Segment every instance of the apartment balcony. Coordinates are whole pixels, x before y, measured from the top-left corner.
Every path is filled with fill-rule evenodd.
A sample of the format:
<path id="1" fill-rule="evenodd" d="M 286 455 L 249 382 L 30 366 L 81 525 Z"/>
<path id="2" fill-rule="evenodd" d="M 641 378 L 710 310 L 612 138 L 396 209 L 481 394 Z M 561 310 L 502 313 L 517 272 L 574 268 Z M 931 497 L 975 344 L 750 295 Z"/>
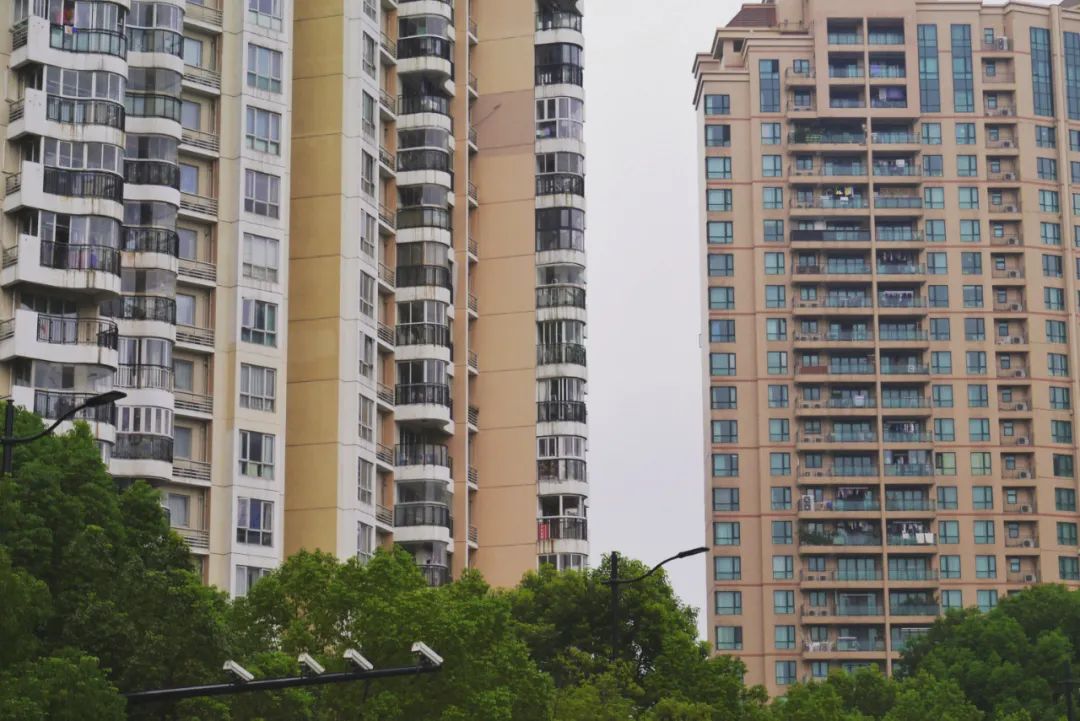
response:
<path id="1" fill-rule="evenodd" d="M 906 145 L 917 146 L 921 144 L 921 139 L 915 132 L 901 131 L 875 131 L 871 133 L 871 142 L 875 145 Z"/>
<path id="2" fill-rule="evenodd" d="M 56 129 L 53 123 L 68 126 L 68 129 L 96 126 L 95 130 L 111 129 L 116 131 L 114 140 L 119 143 L 124 126 L 125 112 L 123 103 L 95 98 L 70 98 L 31 88 L 25 88 L 21 99 L 9 101 L 7 138 L 12 141 L 28 135 L 59 135 L 64 132 Z M 109 133 L 102 132 L 103 137 Z"/>
<path id="3" fill-rule="evenodd" d="M 191 551 L 195 553 L 208 553 L 209 549 L 209 539 L 210 535 L 209 530 L 176 527 L 172 527 L 172 531 L 178 535 L 186 544 Z"/>
<path id="4" fill-rule="evenodd" d="M 381 504 L 376 505 L 375 514 L 376 523 L 383 528 L 387 530 L 392 530 L 394 523 L 394 515 L 392 509 Z"/>
<path id="5" fill-rule="evenodd" d="M 105 319 L 50 315 L 17 308 L 13 318 L 0 322 L 0 359 L 28 358 L 66 365 L 96 365 L 116 368 L 118 364 L 119 332 L 115 322 Z"/>
<path id="6" fill-rule="evenodd" d="M 178 482 L 203 486 L 209 486 L 212 479 L 211 464 L 206 461 L 182 458 L 174 458 L 172 465 L 172 477 Z"/>
<path id="7" fill-rule="evenodd" d="M 380 409 L 387 412 L 391 412 L 394 410 L 395 398 L 395 392 L 393 386 L 379 382 L 376 387 L 377 400 L 380 405 Z"/>
<path id="8" fill-rule="evenodd" d="M 393 455 L 395 480 L 439 480 L 450 483 L 453 463 L 446 445 L 435 443 L 407 443 L 396 445 Z"/>
<path id="9" fill-rule="evenodd" d="M 874 333 L 868 330 L 832 330 L 824 332 L 812 333 L 797 331 L 793 334 L 794 344 L 797 349 L 863 348 L 869 349 L 873 347 Z"/>
<path id="10" fill-rule="evenodd" d="M 878 467 L 873 464 L 864 464 L 846 465 L 830 464 L 819 468 L 800 465 L 797 472 L 801 484 L 811 483 L 818 484 L 833 484 L 850 485 L 855 482 L 851 479 L 872 479 L 875 483 L 878 478 Z"/>
<path id="11" fill-rule="evenodd" d="M 822 622 L 839 621 L 850 623 L 847 619 L 855 617 L 860 619 L 861 623 L 884 623 L 884 605 L 879 604 L 848 603 L 844 604 L 838 603 L 833 605 L 815 606 L 803 605 L 799 613 L 804 617 L 816 617 Z M 816 623 L 819 621 L 803 621 L 804 624 Z"/>
<path id="12" fill-rule="evenodd" d="M 815 72 L 813 68 L 808 68 L 805 70 L 797 70 L 792 67 L 788 67 L 784 72 L 785 84 L 792 86 L 816 86 Z"/>
<path id="13" fill-rule="evenodd" d="M 913 603 L 895 604 L 890 604 L 890 614 L 894 617 L 935 617 L 940 615 L 940 609 L 937 604 L 927 603 Z"/>
<path id="14" fill-rule="evenodd" d="M 385 146 L 380 146 L 379 159 L 379 169 L 381 178 L 392 178 L 396 176 L 397 168 L 397 155 Z"/>
<path id="15" fill-rule="evenodd" d="M 939 572 L 928 567 L 921 568 L 917 567 L 908 568 L 904 568 L 890 568 L 888 572 L 888 578 L 891 583 L 898 583 L 922 585 L 936 582 L 939 578 Z"/>
<path id="16" fill-rule="evenodd" d="M 827 531 L 823 532 L 800 530 L 799 535 L 799 553 L 803 555 L 813 555 L 842 553 L 849 554 L 880 554 L 882 550 L 882 538 L 878 535 L 866 533 L 851 533 L 839 531 L 831 532 Z"/>
<path id="17" fill-rule="evenodd" d="M 809 659 L 856 659 L 876 659 L 883 658 L 885 654 L 885 642 L 883 638 L 864 638 L 849 636 L 838 636 L 833 639 L 822 641 L 811 641 L 807 640 L 803 642 L 803 649 Z"/>
<path id="18" fill-rule="evenodd" d="M 562 366 L 569 365 L 583 367 L 587 365 L 586 350 L 584 344 L 574 343 L 557 343 L 553 344 L 538 344 L 537 349 L 537 366 L 551 365 Z M 561 369 L 567 371 L 571 369 Z"/>
<path id="19" fill-rule="evenodd" d="M 185 5 L 184 22 L 193 24 L 200 29 L 221 32 L 223 20 L 223 13 L 220 4 L 206 0 L 189 0 Z"/>
<path id="20" fill-rule="evenodd" d="M 213 409 L 213 397 L 211 394 L 176 390 L 174 393 L 174 406 L 178 414 L 191 415 L 202 417 L 212 415 Z"/>
<path id="21" fill-rule="evenodd" d="M 803 398 L 798 398 L 795 403 L 796 415 L 801 415 L 815 417 L 872 416 L 876 414 L 877 400 L 871 395 L 867 393 L 862 395 L 836 398 L 829 398 L 822 400 L 810 400 Z"/>
<path id="22" fill-rule="evenodd" d="M 397 229 L 396 211 L 386 206 L 381 204 L 378 212 L 380 235 L 392 236 Z"/>
<path id="23" fill-rule="evenodd" d="M 181 214 L 203 221 L 216 222 L 218 214 L 218 200 L 215 198 L 189 193 L 181 192 L 180 199 L 180 206 Z"/>
<path id="24" fill-rule="evenodd" d="M 574 517 L 540 518 L 537 523 L 537 544 L 539 553 L 588 553 L 588 523 L 586 518 Z"/>
<path id="25" fill-rule="evenodd" d="M 141 433 L 118 433 L 112 452 L 110 471 L 115 477 L 128 478 L 153 479 L 165 481 L 171 481 L 173 477 L 173 441 L 172 437 Z"/>
<path id="26" fill-rule="evenodd" d="M 1006 572 L 1006 582 L 1016 584 L 1026 584 L 1028 585 L 1040 583 L 1042 581 L 1040 573 L 1034 569 L 1018 571 L 1017 572 L 1009 571 Z"/>
<path id="27" fill-rule="evenodd" d="M 450 326 L 436 323 L 398 324 L 395 329 L 395 345 L 399 348 L 406 346 L 431 346 L 447 350 L 444 360 L 449 361 L 450 351 L 452 347 Z"/>
<path id="28" fill-rule="evenodd" d="M 856 500 L 840 498 L 825 498 L 819 501 L 807 495 L 799 501 L 797 509 L 797 516 L 802 519 L 854 518 L 867 517 L 872 517 L 876 518 L 881 508 L 880 502 L 873 498 L 865 498 Z"/>
<path id="29" fill-rule="evenodd" d="M 901 348 L 922 348 L 929 346 L 929 337 L 927 331 L 919 329 L 895 328 L 881 328 L 878 335 L 883 346 L 887 345 L 890 349 Z"/>
<path id="30" fill-rule="evenodd" d="M 817 433 L 800 432 L 796 437 L 796 448 L 802 450 L 842 450 L 849 445 L 857 447 L 863 444 L 876 444 L 877 434 L 873 431 L 835 431 L 837 432 Z"/>
<path id="31" fill-rule="evenodd" d="M 395 465 L 395 449 L 382 443 L 377 443 L 375 451 L 376 462 L 378 467 L 381 472 L 393 472 Z"/>
<path id="32" fill-rule="evenodd" d="M 74 26 L 53 23 L 46 17 L 38 15 L 35 8 L 35 14 L 11 27 L 12 48 L 10 66 L 13 71 L 29 63 L 66 65 L 68 62 L 57 63 L 55 51 L 83 54 L 92 53 L 103 57 L 102 68 L 115 72 L 121 71 L 128 50 L 126 34 L 122 31 L 90 28 L 72 32 Z"/>
<path id="33" fill-rule="evenodd" d="M 885 510 L 891 514 L 896 513 L 908 514 L 932 514 L 936 509 L 936 502 L 928 498 L 892 498 L 886 497 Z"/>
<path id="34" fill-rule="evenodd" d="M 395 328 L 385 323 L 380 320 L 377 325 L 377 338 L 380 352 L 393 353 L 395 348 L 395 343 L 396 337 L 395 332 Z"/>
<path id="35" fill-rule="evenodd" d="M 6 287 L 17 284 L 25 284 L 49 287 L 81 294 L 88 294 L 91 299 L 97 300 L 117 294 L 120 290 L 120 253 L 116 248 L 100 245 L 84 245 L 46 241 L 30 235 L 19 235 L 17 245 L 3 250 L 0 274 L 0 284 Z"/>
<path id="36" fill-rule="evenodd" d="M 217 96 L 221 91 L 221 70 L 216 68 L 190 65 L 185 64 L 183 74 L 183 82 L 185 88 Z"/>
<path id="37" fill-rule="evenodd" d="M 881 568 L 871 569 L 839 570 L 835 569 L 822 572 L 800 571 L 800 582 L 812 588 L 859 587 L 865 585 L 876 588 L 880 586 L 883 576 Z"/>
<path id="38" fill-rule="evenodd" d="M 809 198 L 795 198 L 790 201 L 791 216 L 797 216 L 804 215 L 814 217 L 820 216 L 822 209 L 829 210 L 828 216 L 842 217 L 848 215 L 864 216 L 870 205 L 868 198 L 856 195 L 835 197 L 826 195 Z"/>
<path id="39" fill-rule="evenodd" d="M 67 200 L 63 207 L 72 214 L 107 215 L 118 218 L 122 216 L 121 205 L 123 198 L 123 176 L 117 173 L 97 170 L 78 170 L 44 166 L 33 161 L 22 161 L 20 173 L 8 175 L 5 181 L 5 196 L 3 202 L 3 211 L 10 212 L 23 207 L 36 208 L 56 208 L 57 200 L 46 196 L 60 196 Z M 108 201 L 117 204 L 111 207 L 101 201 Z"/>
<path id="40" fill-rule="evenodd" d="M 888 429 L 883 432 L 882 437 L 883 442 L 888 443 L 900 443 L 908 445 L 928 444 L 933 442 L 933 434 L 928 431 L 919 430 L 913 431 L 897 431 Z"/>
<path id="41" fill-rule="evenodd" d="M 96 394 L 35 388 L 13 385 L 9 399 L 12 403 L 31 409 L 46 422 L 55 422 L 77 407 L 89 400 Z M 109 443 L 115 443 L 117 414 L 115 402 L 104 405 L 82 409 L 60 426 L 60 432 L 68 431 L 75 420 L 89 423 L 94 438 Z"/>
<path id="42" fill-rule="evenodd" d="M 994 155 L 1004 154 L 1005 155 L 1019 155 L 1019 147 L 1016 139 L 1012 137 L 999 137 L 995 139 L 988 138 L 985 142 L 985 148 L 989 150 L 1002 151 L 1007 151 L 1003 153 L 994 153 Z"/>
<path id="43" fill-rule="evenodd" d="M 866 75 L 864 68 L 858 64 L 850 64 L 836 65 L 830 64 L 828 70 L 828 76 L 831 84 L 843 84 L 843 81 L 853 81 L 860 86 Z"/>
<path id="44" fill-rule="evenodd" d="M 537 401 L 537 423 L 587 423 L 587 417 L 586 403 L 582 401 Z"/>
<path id="45" fill-rule="evenodd" d="M 884 415 L 909 415 L 909 411 L 913 411 L 930 410 L 932 407 L 931 400 L 923 396 L 902 396 L 886 395 L 882 397 L 881 407 Z M 896 410 L 899 413 L 889 413 Z"/>
<path id="46" fill-rule="evenodd" d="M 380 115 L 383 121 L 389 123 L 393 123 L 397 118 L 397 109 L 398 105 L 396 97 L 385 90 L 381 90 L 379 96 L 379 105 Z"/>
<path id="47" fill-rule="evenodd" d="M 788 139 L 789 145 L 826 146 L 819 148 L 800 148 L 800 151 L 817 149 L 822 150 L 830 150 L 829 146 L 845 146 L 844 150 L 853 145 L 859 146 L 866 145 L 866 132 L 850 131 L 836 131 L 809 129 L 798 129 L 789 132 Z"/>
<path id="48" fill-rule="evenodd" d="M 805 280 L 824 284 L 854 281 L 870 282 L 873 269 L 870 264 L 860 259 L 836 261 L 828 260 L 824 264 L 817 262 L 810 264 L 801 262 L 792 267 L 795 282 L 802 282 L 802 277 L 811 276 Z"/>
<path id="49" fill-rule="evenodd" d="M 395 65 L 398 57 L 397 40 L 392 38 L 384 32 L 381 33 L 380 44 L 381 57 L 384 65 Z"/>
<path id="50" fill-rule="evenodd" d="M 917 532 L 919 533 L 899 534 L 892 534 L 888 535 L 887 540 L 889 547 L 895 547 L 900 546 L 904 547 L 906 553 L 912 553 L 922 551 L 933 553 L 937 552 L 935 536 L 932 532 Z"/>
<path id="51" fill-rule="evenodd" d="M 1037 553 L 1040 546 L 1038 534 L 1033 533 L 1026 533 L 1015 536 L 1006 536 L 1004 540 L 1004 545 L 1006 548 L 1013 549 L 1012 553 L 1022 553 L 1029 550 L 1033 553 Z"/>
<path id="52" fill-rule="evenodd" d="M 398 384 L 395 388 L 395 417 L 398 422 L 437 426 L 445 426 L 451 423 L 452 407 L 450 386 L 443 383 L 414 383 L 412 384 Z"/>
<path id="53" fill-rule="evenodd" d="M 853 243 L 869 243 L 871 239 L 869 230 L 864 230 L 792 229 L 789 235 L 791 242 L 802 243 L 821 243 L 838 244 L 838 248 Z"/>
<path id="54" fill-rule="evenodd" d="M 451 543 L 453 530 L 453 519 L 450 508 L 444 504 L 432 503 L 398 503 L 393 507 L 395 542 L 399 543 L 422 542 L 434 542 Z"/>
<path id="55" fill-rule="evenodd" d="M 398 38 L 396 56 L 398 73 L 402 76 L 413 74 L 422 74 L 438 81 L 450 80 L 454 77 L 453 44 L 450 39 L 432 35 Z"/>
<path id="56" fill-rule="evenodd" d="M 858 316 L 869 315 L 874 305 L 872 297 L 852 294 L 848 295 L 825 296 L 816 300 L 805 300 L 795 299 L 792 303 L 793 313 L 797 316 L 820 316 L 823 309 L 829 309 L 827 314 L 830 319 L 842 315 L 854 315 Z"/>
<path id="57" fill-rule="evenodd" d="M 558 285 L 554 286 L 543 286 L 535 289 L 537 311 L 546 309 L 575 308 L 583 311 L 586 307 L 586 291 L 584 287 L 572 285 Z"/>
<path id="58" fill-rule="evenodd" d="M 910 479 L 914 481 L 931 483 L 934 475 L 934 467 L 928 463 L 886 463 L 884 466 L 884 475 L 888 478 L 899 478 Z"/>
<path id="59" fill-rule="evenodd" d="M 181 280 L 190 283 L 209 287 L 215 285 L 217 277 L 216 272 L 216 264 L 211 262 L 180 258 L 178 262 L 178 275 Z"/>
<path id="60" fill-rule="evenodd" d="M 852 363 L 807 364 L 796 363 L 795 372 L 796 379 L 803 378 L 802 383 L 819 378 L 836 382 L 842 382 L 846 380 L 852 382 L 859 382 L 860 377 L 871 376 L 875 374 L 875 363 L 869 359 L 862 362 Z"/>
<path id="61" fill-rule="evenodd" d="M 876 210 L 889 211 L 900 211 L 921 210 L 923 207 L 923 201 L 922 197 L 915 195 L 879 195 L 874 197 L 874 206 Z M 895 213 L 902 215 L 913 215 L 910 213 L 905 212 L 903 213 Z"/>
<path id="62" fill-rule="evenodd" d="M 177 347 L 200 352 L 212 352 L 214 347 L 215 333 L 213 328 L 200 327 L 183 324 L 176 324 L 176 341 Z"/>
<path id="63" fill-rule="evenodd" d="M 999 412 L 1003 415 L 1009 416 L 1024 415 L 1030 415 L 1032 412 L 1032 405 L 1030 400 L 1025 400 L 1019 398 L 1009 401 L 999 401 L 998 406 Z"/>
<path id="64" fill-rule="evenodd" d="M 1015 118 L 1017 114 L 1016 106 L 1011 105 L 1000 105 L 996 107 L 989 107 L 985 108 L 985 115 L 988 117 L 1000 117 L 1004 118 L 1008 117 Z"/>
<path id="65" fill-rule="evenodd" d="M 1030 375 L 1028 367 L 1024 366 L 1011 366 L 1007 368 L 999 367 L 996 370 L 996 375 L 998 378 L 1021 379 L 1027 379 Z"/>
<path id="66" fill-rule="evenodd" d="M 425 564 L 417 566 L 428 585 L 432 587 L 437 587 L 445 585 L 451 582 L 451 578 L 450 569 L 446 566 L 435 564 Z M 397 0 L 390 0 L 396 3 Z"/>

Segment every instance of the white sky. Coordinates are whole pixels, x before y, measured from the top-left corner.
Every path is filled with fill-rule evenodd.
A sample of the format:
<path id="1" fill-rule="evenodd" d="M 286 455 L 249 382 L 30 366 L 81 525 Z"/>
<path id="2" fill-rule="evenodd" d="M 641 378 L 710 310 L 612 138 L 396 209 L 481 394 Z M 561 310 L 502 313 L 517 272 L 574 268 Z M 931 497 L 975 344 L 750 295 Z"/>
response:
<path id="1" fill-rule="evenodd" d="M 682 550 L 705 544 L 701 369 L 698 342 L 700 317 L 698 231 L 698 185 L 691 69 L 694 53 L 708 50 L 716 27 L 726 24 L 742 4 L 734 0 L 585 0 L 587 176 L 589 283 L 590 528 L 594 564 L 613 548 L 647 562 L 657 562 Z M 706 560 L 699 556 L 667 567 L 677 592 L 684 601 L 704 609 Z"/>
<path id="2" fill-rule="evenodd" d="M 694 52 L 707 50 L 716 27 L 727 22 L 740 5 L 732 0 L 585 0 L 588 284 L 589 321 L 590 528 L 594 562 L 613 549 L 651 563 L 705 543 L 701 382 L 698 339 L 700 320 L 698 230 L 698 186 L 691 69 Z M 705 556 L 701 556 L 668 565 L 677 592 L 684 601 L 701 608 L 705 601 Z"/>

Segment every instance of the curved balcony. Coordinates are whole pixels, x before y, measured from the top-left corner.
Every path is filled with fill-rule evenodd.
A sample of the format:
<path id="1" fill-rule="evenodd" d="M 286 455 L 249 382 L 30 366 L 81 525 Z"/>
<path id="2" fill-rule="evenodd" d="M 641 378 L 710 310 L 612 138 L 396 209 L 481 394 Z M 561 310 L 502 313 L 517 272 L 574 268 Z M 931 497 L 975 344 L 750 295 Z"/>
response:
<path id="1" fill-rule="evenodd" d="M 393 455 L 395 479 L 399 481 L 416 480 L 431 480 L 451 482 L 453 462 L 447 446 L 435 443 L 407 443 L 396 445 Z"/>
<path id="2" fill-rule="evenodd" d="M 564 84 L 583 86 L 583 80 L 584 70 L 582 66 L 570 63 L 541 64 L 535 67 L 535 85 L 540 86 Z"/>
<path id="3" fill-rule="evenodd" d="M 181 117 L 182 102 L 178 96 L 158 94 L 130 93 L 125 96 L 125 111 L 130 117 L 151 118 L 159 118 L 180 123 Z"/>
<path id="4" fill-rule="evenodd" d="M 582 287 L 567 285 L 540 287 L 536 289 L 536 305 L 538 309 L 545 308 L 560 308 L 564 307 L 586 309 L 586 290 Z"/>
<path id="5" fill-rule="evenodd" d="M 454 72 L 453 59 L 454 42 L 446 38 L 428 35 L 400 38 L 397 44 L 397 65 L 399 74 L 420 73 L 431 73 L 444 78 L 451 78 Z"/>
<path id="6" fill-rule="evenodd" d="M 450 385 L 441 383 L 418 383 L 414 384 L 398 384 L 395 388 L 395 419 L 400 422 L 410 422 L 428 425 L 445 425 L 451 422 L 452 403 Z"/>
<path id="7" fill-rule="evenodd" d="M 164 186 L 178 191 L 180 184 L 180 171 L 179 166 L 173 163 L 157 160 L 127 159 L 124 165 L 124 181 L 130 184 Z"/>
<path id="8" fill-rule="evenodd" d="M 586 496 L 589 492 L 588 485 L 587 463 L 584 459 L 574 458 L 561 458 L 557 459 L 542 459 L 537 461 L 537 472 L 538 490 L 541 495 L 554 495 L 561 494 Z"/>
<path id="9" fill-rule="evenodd" d="M 116 174 L 104 171 L 88 170 L 75 170 L 53 167 L 45 167 L 43 174 L 43 193 L 79 198 L 92 198 L 109 200 L 119 203 L 123 203 L 123 178 Z"/>
<path id="10" fill-rule="evenodd" d="M 408 207 L 397 209 L 397 230 L 405 230 L 416 228 L 435 228 L 450 231 L 452 227 L 452 218 L 451 213 L 448 209 L 436 207 Z"/>
<path id="11" fill-rule="evenodd" d="M 20 308 L 15 310 L 14 317 L 0 323 L 0 358 L 9 359 L 16 357 L 30 358 L 64 364 L 76 364 L 99 365 L 116 368 L 118 360 L 118 331 L 116 323 L 110 320 L 41 314 L 30 310 Z"/>
<path id="12" fill-rule="evenodd" d="M 450 268 L 444 266 L 428 265 L 416 265 L 402 266 L 398 265 L 396 269 L 396 288 L 423 286 L 430 286 L 448 289 L 452 289 L 452 274 Z"/>
<path id="13" fill-rule="evenodd" d="M 393 508 L 394 517 L 395 541 L 400 543 L 431 541 L 450 543 L 453 531 L 453 518 L 449 507 L 441 504 L 423 503 L 397 503 Z"/>
<path id="14" fill-rule="evenodd" d="M 130 252 L 151 253 L 158 253 L 176 257 L 179 253 L 179 234 L 175 231 L 162 228 L 144 227 L 125 227 L 122 250 Z"/>
<path id="15" fill-rule="evenodd" d="M 450 117 L 450 98 L 438 95 L 416 94 L 398 96 L 397 104 L 397 112 L 399 116 L 431 113 Z"/>
<path id="16" fill-rule="evenodd" d="M 449 150 L 429 148 L 419 148 L 417 149 L 406 149 L 398 151 L 396 161 L 396 172 L 435 171 L 453 174 L 452 156 Z"/>
<path id="17" fill-rule="evenodd" d="M 173 441 L 171 437 L 140 433 L 118 433 L 112 451 L 110 470 L 114 476 L 128 478 L 145 478 L 171 480 L 173 475 Z"/>
<path id="18" fill-rule="evenodd" d="M 183 35 L 177 32 L 161 28 L 147 28 L 127 27 L 127 34 L 128 52 L 160 53 L 171 55 L 178 58 L 183 57 Z"/>
<path id="19" fill-rule="evenodd" d="M 548 8 L 536 13 L 536 31 L 541 32 L 543 31 L 565 29 L 574 30 L 582 32 L 583 18 L 579 13 Z"/>
<path id="20" fill-rule="evenodd" d="M 567 364 L 581 366 L 586 366 L 586 346 L 576 343 L 562 343 L 558 344 L 542 344 L 537 346 L 537 365 L 558 365 Z"/>
<path id="21" fill-rule="evenodd" d="M 569 194 L 581 196 L 585 196 L 585 180 L 584 176 L 568 173 L 550 173 L 536 176 L 536 195 L 541 196 L 564 194 Z"/>
<path id="22" fill-rule="evenodd" d="M 172 391 L 174 387 L 173 380 L 173 372 L 171 367 L 140 364 L 120 364 L 114 377 L 114 385 L 119 388 L 161 390 Z"/>
<path id="23" fill-rule="evenodd" d="M 138 321 L 156 321 L 176 325 L 176 301 L 171 297 L 124 295 L 102 305 L 101 310 L 102 315 L 123 320 Z"/>
<path id="24" fill-rule="evenodd" d="M 400 324 L 395 327 L 396 346 L 431 345 L 447 347 L 451 347 L 450 334 L 450 326 L 434 323 L 415 323 L 411 324 Z"/>
<path id="25" fill-rule="evenodd" d="M 547 422 L 562 422 L 585 423 L 587 419 L 586 403 L 582 401 L 538 401 L 537 406 L 537 421 L 542 423 Z"/>
<path id="26" fill-rule="evenodd" d="M 91 125 L 100 125 L 121 130 L 124 128 L 125 110 L 121 103 L 98 99 L 75 99 L 51 94 L 46 97 L 45 118 L 49 121 L 80 126 Z"/>
<path id="27" fill-rule="evenodd" d="M 120 291 L 120 255 L 117 249 L 102 245 L 82 245 L 39 240 L 35 236 L 21 235 L 18 245 L 3 252 L 3 269 L 0 275 L 0 282 L 5 286 L 16 283 L 26 283 L 79 292 L 88 291 L 95 297 L 115 294 Z"/>
<path id="28" fill-rule="evenodd" d="M 556 518 L 542 518 L 537 520 L 537 540 L 539 553 L 588 553 L 588 522 L 586 518 L 576 517 L 558 517 Z"/>
<path id="29" fill-rule="evenodd" d="M 55 421 L 94 397 L 94 394 L 34 389 L 34 413 L 44 419 Z M 74 415 L 74 419 L 86 421 L 90 423 L 100 423 L 115 425 L 116 421 L 116 406 L 114 402 L 105 405 L 86 408 L 79 411 Z"/>
<path id="30" fill-rule="evenodd" d="M 76 33 L 72 27 L 53 23 L 50 28 L 50 47 L 70 52 L 81 53 L 93 53 L 111 55 L 122 58 L 126 57 L 128 47 L 126 34 L 111 30 L 90 28 L 80 28 Z"/>

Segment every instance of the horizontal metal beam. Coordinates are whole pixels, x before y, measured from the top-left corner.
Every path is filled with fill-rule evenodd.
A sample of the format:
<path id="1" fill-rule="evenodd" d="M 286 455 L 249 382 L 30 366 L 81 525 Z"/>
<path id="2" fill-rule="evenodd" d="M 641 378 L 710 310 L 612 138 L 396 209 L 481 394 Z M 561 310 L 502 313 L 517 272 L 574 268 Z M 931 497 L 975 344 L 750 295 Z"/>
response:
<path id="1" fill-rule="evenodd" d="M 198 697 L 219 696 L 300 687 L 373 680 L 392 677 L 423 674 L 441 671 L 441 666 L 419 665 L 415 666 L 363 671 L 326 673 L 319 675 L 312 675 L 255 680 L 248 682 L 235 682 L 151 690 L 132 692 L 124 694 L 129 704 L 133 705 Z"/>

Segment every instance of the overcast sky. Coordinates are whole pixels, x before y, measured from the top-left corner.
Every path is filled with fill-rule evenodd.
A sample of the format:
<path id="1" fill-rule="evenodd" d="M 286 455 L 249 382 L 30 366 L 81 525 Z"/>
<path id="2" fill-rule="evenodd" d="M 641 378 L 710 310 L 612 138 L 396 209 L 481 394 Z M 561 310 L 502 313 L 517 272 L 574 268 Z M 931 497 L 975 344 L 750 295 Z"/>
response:
<path id="1" fill-rule="evenodd" d="M 715 28 L 727 22 L 740 5 L 731 0 L 585 0 L 586 86 L 588 299 L 589 311 L 590 530 L 594 564 L 613 548 L 651 563 L 705 542 L 701 383 L 698 339 L 700 318 L 696 157 L 691 68 L 694 52 L 708 50 Z M 705 600 L 705 561 L 700 556 L 668 566 L 679 596 L 700 608 Z"/>

